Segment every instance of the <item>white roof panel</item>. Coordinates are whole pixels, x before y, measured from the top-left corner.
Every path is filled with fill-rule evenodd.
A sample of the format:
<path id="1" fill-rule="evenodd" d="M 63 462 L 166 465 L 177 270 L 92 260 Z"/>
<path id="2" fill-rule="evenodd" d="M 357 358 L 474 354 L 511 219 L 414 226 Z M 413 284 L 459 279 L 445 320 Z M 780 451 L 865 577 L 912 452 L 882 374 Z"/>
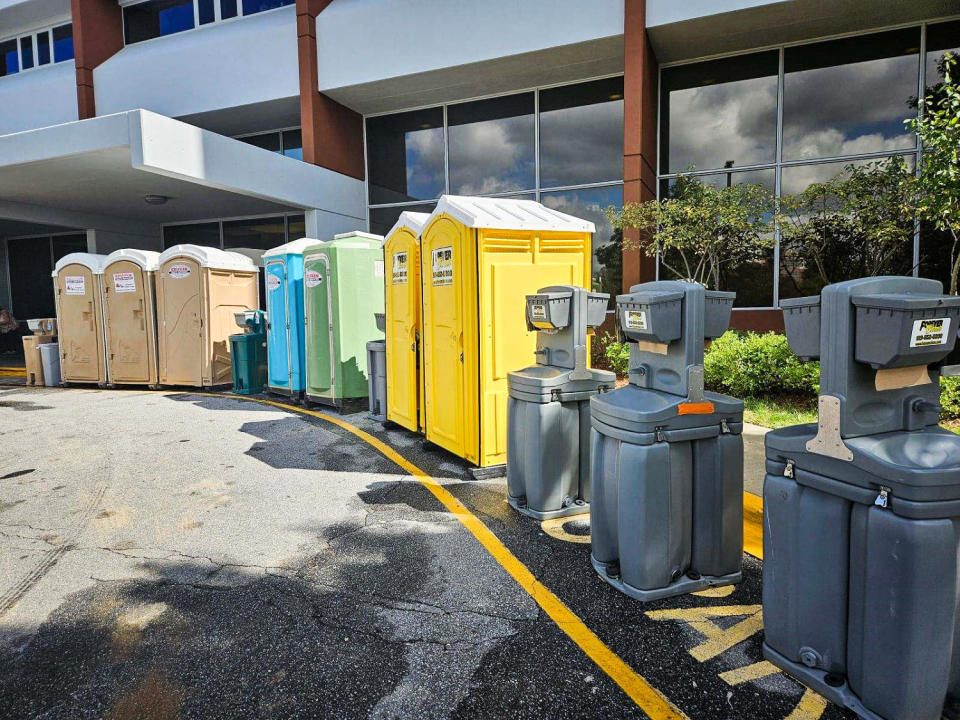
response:
<path id="1" fill-rule="evenodd" d="M 101 254 L 84 253 L 71 253 L 66 255 L 57 261 L 52 276 L 56 276 L 63 267 L 72 264 L 77 264 L 82 265 L 88 268 L 95 274 L 102 274 L 106 256 Z"/>
<path id="2" fill-rule="evenodd" d="M 419 235 L 422 228 L 426 223 L 431 214 L 409 211 L 403 211 L 398 219 L 396 223 L 386 235 L 385 237 L 389 237 L 400 229 L 405 227 L 412 231 L 415 235 Z"/>
<path id="3" fill-rule="evenodd" d="M 109 254 L 105 259 L 103 264 L 104 270 L 114 262 L 123 261 L 128 261 L 138 265 L 145 271 L 156 271 L 159 265 L 158 260 L 160 253 L 153 251 L 134 249 L 120 249 Z"/>
<path id="4" fill-rule="evenodd" d="M 535 201 L 504 198 L 477 197 L 442 195 L 430 219 L 446 213 L 468 227 L 479 228 L 579 232 L 595 233 L 595 224 L 589 221 L 551 209 Z"/>
<path id="5" fill-rule="evenodd" d="M 158 259 L 158 264 L 162 265 L 172 258 L 181 257 L 187 257 L 196 261 L 203 267 L 208 267 L 216 269 L 259 272 L 259 268 L 252 259 L 241 254 L 222 250 L 215 248 L 186 244 L 173 246 L 161 253 Z"/>
<path id="6" fill-rule="evenodd" d="M 335 240 L 358 237 L 359 238 L 364 238 L 378 241 L 382 243 L 383 239 L 383 236 L 360 231 L 351 231 L 351 232 L 336 234 L 333 239 Z"/>
<path id="7" fill-rule="evenodd" d="M 311 238 L 300 238 L 268 250 L 262 254 L 263 258 L 279 256 L 290 254 L 302 254 L 306 249 L 319 243 L 319 240 Z"/>

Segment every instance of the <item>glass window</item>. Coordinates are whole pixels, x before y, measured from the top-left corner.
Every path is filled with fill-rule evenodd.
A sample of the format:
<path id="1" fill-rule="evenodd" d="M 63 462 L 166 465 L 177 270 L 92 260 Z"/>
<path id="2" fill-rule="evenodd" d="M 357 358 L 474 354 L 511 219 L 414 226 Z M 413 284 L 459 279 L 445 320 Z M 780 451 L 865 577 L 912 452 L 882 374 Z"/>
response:
<path id="1" fill-rule="evenodd" d="M 450 191 L 455 194 L 481 195 L 531 189 L 535 188 L 535 126 L 533 92 L 448 106 Z"/>
<path id="2" fill-rule="evenodd" d="M 237 0 L 220 0 L 221 15 L 221 19 L 229 19 L 237 16 L 238 7 L 237 6 Z"/>
<path id="3" fill-rule="evenodd" d="M 193 0 L 151 0 L 143 3 L 125 7 L 123 12 L 125 35 L 125 42 L 129 44 L 183 31 L 194 28 L 194 17 Z"/>
<path id="4" fill-rule="evenodd" d="M 838 156 L 915 147 L 915 137 L 904 128 L 904 120 L 916 112 L 909 106 L 917 93 L 918 80 L 920 31 L 915 28 L 788 48 L 784 55 L 783 160 Z"/>
<path id="5" fill-rule="evenodd" d="M 34 66 L 33 53 L 33 36 L 20 37 L 21 68 L 24 70 L 32 68 Z"/>
<path id="6" fill-rule="evenodd" d="M 37 35 L 37 55 L 38 65 L 48 65 L 51 59 L 50 46 L 50 35 L 48 31 L 43 31 Z"/>
<path id="7" fill-rule="evenodd" d="M 442 194 L 445 186 L 443 112 L 442 107 L 369 118 L 366 123 L 369 172 L 369 202 L 375 204 L 434 199 Z"/>
<path id="8" fill-rule="evenodd" d="M 934 88 L 942 79 L 940 67 L 944 54 L 949 51 L 956 55 L 960 54 L 960 20 L 957 21 L 927 25 L 927 50 L 925 76 L 927 88 Z"/>
<path id="9" fill-rule="evenodd" d="M 215 21 L 214 0 L 198 0 L 197 6 L 198 12 L 198 21 L 200 25 L 208 24 Z"/>
<path id="10" fill-rule="evenodd" d="M 295 0 L 242 0 L 243 13 L 245 16 L 287 5 L 293 4 Z"/>
<path id="11" fill-rule="evenodd" d="M 404 211 L 431 213 L 435 207 L 435 203 L 426 203 L 413 205 L 378 208 L 370 208 L 369 213 L 369 220 L 370 232 L 375 234 L 384 235 L 392 228 L 399 218 L 400 214 Z"/>
<path id="12" fill-rule="evenodd" d="M 302 161 L 303 157 L 302 144 L 302 133 L 300 129 L 283 131 L 282 136 L 283 155 Z"/>
<path id="13" fill-rule="evenodd" d="M 661 172 L 681 172 L 690 168 L 705 169 L 721 168 L 731 161 L 735 167 L 776 161 L 776 150 L 779 56 L 777 51 L 766 52 L 664 69 L 661 78 Z"/>
<path id="14" fill-rule="evenodd" d="M 192 244 L 201 246 L 221 248 L 219 222 L 212 222 L 164 226 L 163 231 L 164 249 L 180 244 Z"/>
<path id="15" fill-rule="evenodd" d="M 12 312 L 21 321 L 30 318 L 51 317 L 55 315 L 55 306 L 51 273 L 50 236 L 28 238 L 8 239 L 7 244 Z"/>
<path id="16" fill-rule="evenodd" d="M 593 222 L 597 226 L 593 238 L 592 290 L 611 294 L 611 308 L 622 287 L 622 233 L 614 230 L 607 219 L 604 210 L 611 206 L 619 208 L 623 203 L 623 191 L 621 185 L 603 187 L 541 193 L 541 203 L 550 208 Z"/>
<path id="17" fill-rule="evenodd" d="M 68 254 L 76 252 L 86 252 L 88 247 L 87 241 L 87 237 L 85 233 L 77 233 L 75 234 L 52 236 L 52 243 L 53 261 L 56 262 Z"/>
<path id="18" fill-rule="evenodd" d="M 287 242 L 305 237 L 306 232 L 305 227 L 305 215 L 292 215 L 287 217 Z"/>
<path id="19" fill-rule="evenodd" d="M 279 131 L 262 134 L 238 138 L 242 142 L 253 145 L 272 152 L 280 153 L 281 149 L 281 140 Z"/>
<path id="20" fill-rule="evenodd" d="M 0 42 L 0 77 L 13 74 L 19 72 L 19 65 L 16 39 Z"/>
<path id="21" fill-rule="evenodd" d="M 72 30 L 72 24 L 67 24 L 56 27 L 52 30 L 54 53 L 54 62 L 60 62 L 74 58 L 74 44 Z"/>
<path id="22" fill-rule="evenodd" d="M 283 216 L 268 217 L 227 221 L 223 221 L 223 248 L 237 248 L 270 249 L 286 243 L 286 237 L 285 220 Z"/>
<path id="23" fill-rule="evenodd" d="M 618 77 L 599 81 L 561 87 L 541 91 L 539 100 L 540 122 L 540 186 L 547 187 L 587 184 L 622 179 L 623 165 L 623 77 Z"/>

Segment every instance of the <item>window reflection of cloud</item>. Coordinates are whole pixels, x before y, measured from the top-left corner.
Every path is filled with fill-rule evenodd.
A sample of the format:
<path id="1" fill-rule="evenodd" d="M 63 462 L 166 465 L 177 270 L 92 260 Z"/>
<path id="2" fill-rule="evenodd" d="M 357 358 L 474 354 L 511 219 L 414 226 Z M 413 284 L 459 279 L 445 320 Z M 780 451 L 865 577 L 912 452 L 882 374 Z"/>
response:
<path id="1" fill-rule="evenodd" d="M 541 187 L 582 184 L 622 179 L 623 102 L 616 102 L 588 105 L 541 113 L 540 136 Z"/>
<path id="2" fill-rule="evenodd" d="M 561 191 L 541 194 L 541 203 L 547 207 L 595 223 L 596 229 L 593 238 L 593 272 L 598 271 L 601 266 L 596 257 L 596 250 L 610 242 L 614 231 L 604 212 L 611 205 L 619 207 L 623 204 L 622 186 L 616 186 L 588 189 L 576 191 Z"/>
<path id="3" fill-rule="evenodd" d="M 444 189 L 443 128 L 431 128 L 430 129 L 411 131 L 405 134 L 407 193 L 410 197 L 421 198 L 438 197 Z"/>
<path id="4" fill-rule="evenodd" d="M 512 191 L 532 188 L 535 183 L 534 158 L 534 121 L 532 116 L 522 116 L 450 127 L 450 184 L 452 193 L 474 195 Z"/>

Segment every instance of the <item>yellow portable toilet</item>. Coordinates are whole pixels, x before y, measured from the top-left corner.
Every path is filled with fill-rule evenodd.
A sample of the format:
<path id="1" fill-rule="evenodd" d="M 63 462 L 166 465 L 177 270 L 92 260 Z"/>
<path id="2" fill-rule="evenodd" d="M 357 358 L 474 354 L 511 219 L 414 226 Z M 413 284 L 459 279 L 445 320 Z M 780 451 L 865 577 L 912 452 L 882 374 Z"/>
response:
<path id="1" fill-rule="evenodd" d="M 59 350 L 61 358 L 61 378 L 64 383 L 94 383 L 105 386 L 108 378 L 105 360 L 100 282 L 105 256 L 91 253 L 70 253 L 57 261 L 53 273 L 56 309 L 59 329 Z"/>
<path id="2" fill-rule="evenodd" d="M 422 375 L 420 367 L 421 310 L 420 255 L 420 232 L 430 214 L 404 211 L 386 237 L 384 243 L 385 277 L 387 410 L 386 419 L 416 432 L 423 428 Z"/>
<path id="3" fill-rule="evenodd" d="M 508 398 L 507 373 L 530 365 L 536 347 L 535 334 L 526 329 L 525 296 L 549 285 L 575 285 L 589 288 L 591 276 L 591 241 L 595 226 L 590 222 L 550 209 L 532 200 L 443 196 L 421 231 L 422 325 L 426 439 L 485 469 L 505 464 L 507 445 L 506 423 Z"/>
<path id="4" fill-rule="evenodd" d="M 176 245 L 163 252 L 158 258 L 157 309 L 159 365 L 159 382 L 163 385 L 210 387 L 232 383 L 229 335 L 236 333 L 235 312 L 259 308 L 258 278 L 259 269 L 250 258 L 240 254 L 194 245 Z"/>
<path id="5" fill-rule="evenodd" d="M 133 249 L 120 249 L 105 257 L 101 286 L 105 332 L 105 352 L 110 385 L 141 385 L 156 386 L 158 382 L 155 282 L 159 253 Z"/>

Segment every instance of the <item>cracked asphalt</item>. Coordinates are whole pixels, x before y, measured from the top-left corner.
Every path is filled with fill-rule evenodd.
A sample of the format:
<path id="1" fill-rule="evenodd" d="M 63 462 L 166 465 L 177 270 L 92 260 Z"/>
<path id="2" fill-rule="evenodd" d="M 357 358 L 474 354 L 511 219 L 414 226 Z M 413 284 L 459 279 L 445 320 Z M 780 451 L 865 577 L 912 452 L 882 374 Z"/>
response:
<path id="1" fill-rule="evenodd" d="M 0 716 L 40 718 L 534 718 L 641 718 L 646 716 L 556 625 L 430 492 L 377 452 L 340 428 L 275 408 L 223 397 L 157 392 L 9 388 L 0 391 Z M 503 479 L 467 483 L 464 464 L 404 430 L 387 430 L 358 413 L 345 419 L 384 440 L 439 481 L 469 508 L 616 653 L 693 718 L 842 718 L 848 715 L 812 697 L 785 675 L 762 671 L 750 682 L 723 680 L 720 674 L 761 662 L 758 633 L 737 635 L 738 622 L 758 624 L 760 564 L 747 557 L 744 582 L 733 591 L 639 605 L 598 580 L 589 565 L 589 545 L 553 539 L 505 505 Z M 703 662 L 695 658 L 703 624 L 675 622 L 667 612 L 737 605 L 735 616 L 715 621 L 717 634 L 732 630 L 730 645 Z"/>

